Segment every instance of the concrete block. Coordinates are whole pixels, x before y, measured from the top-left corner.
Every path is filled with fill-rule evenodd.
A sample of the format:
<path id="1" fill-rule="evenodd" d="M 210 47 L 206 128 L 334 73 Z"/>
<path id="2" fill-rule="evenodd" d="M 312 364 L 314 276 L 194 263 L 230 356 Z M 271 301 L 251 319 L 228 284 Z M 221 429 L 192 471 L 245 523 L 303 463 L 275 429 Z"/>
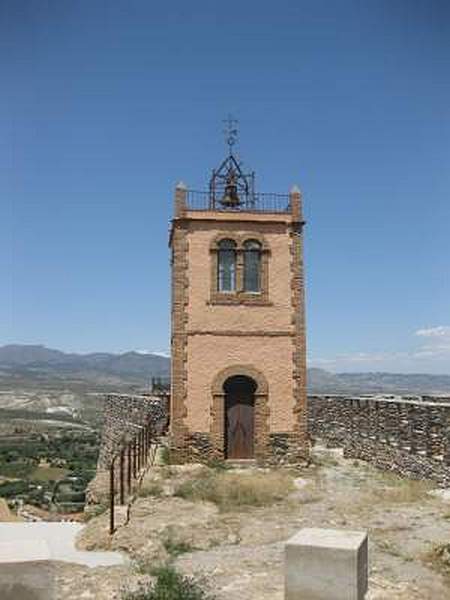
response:
<path id="1" fill-rule="evenodd" d="M 287 541 L 285 548 L 285 600 L 363 600 L 368 588 L 368 538 L 366 532 L 325 529 L 307 528 L 300 531 Z"/>
<path id="2" fill-rule="evenodd" d="M 50 562 L 50 553 L 47 543 L 41 540 L 16 541 L 0 542 L 0 599 L 5 600 L 49 600 L 56 599 L 54 570 Z"/>

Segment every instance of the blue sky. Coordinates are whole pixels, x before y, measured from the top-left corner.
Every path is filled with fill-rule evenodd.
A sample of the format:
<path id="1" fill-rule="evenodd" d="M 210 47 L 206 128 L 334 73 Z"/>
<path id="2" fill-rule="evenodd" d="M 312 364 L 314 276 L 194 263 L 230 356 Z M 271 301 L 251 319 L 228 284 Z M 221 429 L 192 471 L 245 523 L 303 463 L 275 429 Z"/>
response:
<path id="1" fill-rule="evenodd" d="M 210 171 L 225 155 L 221 120 L 231 111 L 240 121 L 239 154 L 247 167 L 256 170 L 258 190 L 286 193 L 295 182 L 303 189 L 307 222 L 306 240 L 308 352 L 311 364 L 335 371 L 387 370 L 391 371 L 450 373 L 450 118 L 450 4 L 444 0 L 248 2 L 194 2 L 1 0 L 0 5 L 0 62 L 2 75 L 0 161 L 0 262 L 5 288 L 0 296 L 0 343 L 40 343 L 70 351 L 168 350 L 169 330 L 169 275 L 167 241 L 174 185 L 180 179 L 195 189 L 206 187 Z"/>

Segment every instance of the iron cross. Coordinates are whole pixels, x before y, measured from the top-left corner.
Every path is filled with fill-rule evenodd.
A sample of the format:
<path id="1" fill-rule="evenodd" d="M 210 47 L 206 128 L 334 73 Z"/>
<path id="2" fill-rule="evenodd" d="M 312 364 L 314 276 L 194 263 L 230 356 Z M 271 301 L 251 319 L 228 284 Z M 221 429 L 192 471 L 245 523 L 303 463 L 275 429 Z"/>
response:
<path id="1" fill-rule="evenodd" d="M 224 132 L 227 145 L 228 143 L 230 154 L 232 150 L 232 146 L 236 143 L 238 134 L 238 128 L 237 130 L 238 121 L 230 115 L 222 121 L 225 125 Z"/>

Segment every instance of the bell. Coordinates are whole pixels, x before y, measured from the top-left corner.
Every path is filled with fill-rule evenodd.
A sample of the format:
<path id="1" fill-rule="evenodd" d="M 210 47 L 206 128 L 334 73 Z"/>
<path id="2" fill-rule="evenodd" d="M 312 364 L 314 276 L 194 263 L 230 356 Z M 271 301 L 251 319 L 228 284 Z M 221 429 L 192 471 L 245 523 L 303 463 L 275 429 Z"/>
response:
<path id="1" fill-rule="evenodd" d="M 220 203 L 225 207 L 233 208 L 239 206 L 241 202 L 237 192 L 237 187 L 234 176 L 231 176 L 225 188 L 224 195 Z"/>

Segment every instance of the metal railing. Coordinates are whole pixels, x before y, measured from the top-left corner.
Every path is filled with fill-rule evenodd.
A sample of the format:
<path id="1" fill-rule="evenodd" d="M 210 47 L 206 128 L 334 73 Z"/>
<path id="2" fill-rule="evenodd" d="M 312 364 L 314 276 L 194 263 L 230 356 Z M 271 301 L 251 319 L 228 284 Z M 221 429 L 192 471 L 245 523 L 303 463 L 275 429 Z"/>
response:
<path id="1" fill-rule="evenodd" d="M 170 393 L 171 380 L 169 376 L 152 376 L 150 383 L 150 391 L 157 395 L 162 394 L 166 394 Z"/>
<path id="2" fill-rule="evenodd" d="M 255 193 L 250 195 L 246 198 L 242 198 L 240 204 L 234 207 L 224 206 L 207 191 L 186 190 L 186 209 L 193 211 L 210 211 L 233 212 L 251 212 L 274 213 L 289 213 L 291 210 L 289 194 L 261 193 Z"/>
<path id="3" fill-rule="evenodd" d="M 123 445 L 119 452 L 114 455 L 111 460 L 109 470 L 109 496 L 110 518 L 109 532 L 112 536 L 116 529 L 115 522 L 115 508 L 118 504 L 123 506 L 130 504 L 134 497 L 135 491 L 141 484 L 148 467 L 154 463 L 156 453 L 158 446 L 158 436 L 154 434 L 153 423 L 148 423 L 143 426 L 136 425 L 139 430 L 134 437 Z"/>

